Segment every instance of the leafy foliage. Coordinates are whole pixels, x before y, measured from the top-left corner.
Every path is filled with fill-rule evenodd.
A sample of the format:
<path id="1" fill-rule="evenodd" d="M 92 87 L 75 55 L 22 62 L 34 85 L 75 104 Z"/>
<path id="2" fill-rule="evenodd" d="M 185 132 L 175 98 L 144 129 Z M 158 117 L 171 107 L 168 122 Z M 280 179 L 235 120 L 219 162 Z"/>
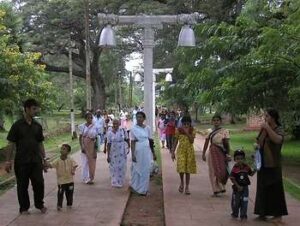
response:
<path id="1" fill-rule="evenodd" d="M 33 97 L 41 101 L 44 108 L 49 109 L 54 105 L 55 96 L 53 90 L 52 83 L 48 81 L 47 75 L 44 72 L 44 65 L 36 65 L 35 61 L 39 58 L 40 54 L 38 53 L 28 53 L 30 52 L 21 53 L 17 43 L 17 26 L 19 18 L 16 17 L 10 5 L 1 2 L 0 7 L 0 88 L 0 94 L 1 100 L 0 107 L 1 111 L 5 111 L 11 113 L 19 109 L 18 108 L 25 99 L 29 97 Z"/>
<path id="2" fill-rule="evenodd" d="M 196 33 L 200 42 L 196 48 L 177 51 L 178 73 L 184 78 L 177 86 L 177 92 L 188 94 L 194 102 L 207 107 L 213 105 L 216 110 L 228 112 L 234 114 L 242 114 L 268 107 L 274 107 L 280 110 L 290 120 L 291 128 L 299 122 L 299 103 L 300 41 L 300 2 L 295 0 L 285 1 L 272 1 L 248 0 L 234 23 L 230 22 L 207 21 L 196 26 Z M 174 100 L 179 103 L 182 99 L 178 98 Z M 185 84 L 189 84 L 188 93 Z M 164 98 L 173 98 L 168 95 Z"/>

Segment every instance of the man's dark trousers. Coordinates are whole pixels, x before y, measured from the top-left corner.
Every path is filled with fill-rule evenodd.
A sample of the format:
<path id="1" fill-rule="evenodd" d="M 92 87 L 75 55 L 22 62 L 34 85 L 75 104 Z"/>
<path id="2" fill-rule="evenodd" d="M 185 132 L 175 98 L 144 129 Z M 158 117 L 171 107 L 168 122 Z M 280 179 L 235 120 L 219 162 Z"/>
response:
<path id="1" fill-rule="evenodd" d="M 15 161 L 15 172 L 17 183 L 17 189 L 18 199 L 20 207 L 20 212 L 25 211 L 27 211 L 30 207 L 30 201 L 28 191 L 29 181 L 31 181 L 34 197 L 34 204 L 37 209 L 41 209 L 45 206 L 43 201 L 44 197 L 44 185 L 43 170 L 43 166 L 41 162 L 27 163 L 16 163 Z"/>

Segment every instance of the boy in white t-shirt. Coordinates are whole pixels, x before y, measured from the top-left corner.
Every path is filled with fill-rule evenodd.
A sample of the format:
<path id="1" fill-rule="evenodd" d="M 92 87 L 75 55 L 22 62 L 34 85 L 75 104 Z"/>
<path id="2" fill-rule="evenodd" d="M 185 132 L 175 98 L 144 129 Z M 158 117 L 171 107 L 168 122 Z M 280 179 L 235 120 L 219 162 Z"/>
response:
<path id="1" fill-rule="evenodd" d="M 56 170 L 57 175 L 58 191 L 57 196 L 58 200 L 57 201 L 57 210 L 60 211 L 62 207 L 64 193 L 66 195 L 67 205 L 68 208 L 71 208 L 73 203 L 74 182 L 73 177 L 75 173 L 75 171 L 78 166 L 76 162 L 70 157 L 67 155 L 69 155 L 71 151 L 71 147 L 67 144 L 63 144 L 60 153 L 61 153 L 60 158 L 53 163 L 48 166 L 51 168 L 55 168 Z"/>

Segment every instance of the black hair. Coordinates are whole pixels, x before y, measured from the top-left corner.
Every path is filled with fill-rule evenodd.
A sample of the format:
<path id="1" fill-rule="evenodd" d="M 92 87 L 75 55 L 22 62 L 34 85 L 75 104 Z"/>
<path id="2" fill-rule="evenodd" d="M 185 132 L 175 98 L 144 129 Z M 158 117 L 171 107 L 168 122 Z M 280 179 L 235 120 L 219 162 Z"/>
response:
<path id="1" fill-rule="evenodd" d="M 220 114 L 215 114 L 212 118 L 212 120 L 216 119 L 220 119 L 218 120 L 222 121 L 222 118 Z"/>
<path id="2" fill-rule="evenodd" d="M 71 146 L 68 144 L 64 144 L 61 146 L 64 146 L 67 150 L 69 154 L 71 151 Z"/>
<path id="3" fill-rule="evenodd" d="M 192 121 L 190 116 L 183 116 L 181 120 L 182 125 L 183 124 L 186 123 L 190 123 L 191 125 Z"/>
<path id="4" fill-rule="evenodd" d="M 93 116 L 92 112 L 88 111 L 85 113 L 85 118 L 86 120 L 89 115 Z"/>
<path id="5" fill-rule="evenodd" d="M 35 99 L 31 98 L 32 99 L 28 99 L 24 102 L 23 106 L 25 111 L 26 108 L 29 108 L 33 106 L 39 107 L 39 104 Z"/>
<path id="6" fill-rule="evenodd" d="M 140 115 L 145 119 L 146 119 L 146 114 L 144 112 L 140 111 L 139 111 L 135 114 L 137 115 L 135 116 Z"/>
<path id="7" fill-rule="evenodd" d="M 265 111 L 274 119 L 275 123 L 279 126 L 281 125 L 280 121 L 280 117 L 278 111 L 276 109 L 270 108 Z"/>
<path id="8" fill-rule="evenodd" d="M 234 161 L 237 156 L 243 156 L 241 157 L 245 158 L 245 152 L 241 149 L 237 149 L 234 153 Z"/>

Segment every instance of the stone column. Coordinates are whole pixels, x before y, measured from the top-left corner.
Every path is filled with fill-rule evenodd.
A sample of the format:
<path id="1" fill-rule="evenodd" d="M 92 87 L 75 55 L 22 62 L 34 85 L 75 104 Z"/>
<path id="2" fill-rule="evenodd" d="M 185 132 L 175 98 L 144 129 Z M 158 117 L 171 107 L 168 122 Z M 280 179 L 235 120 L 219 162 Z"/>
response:
<path id="1" fill-rule="evenodd" d="M 153 89 L 153 58 L 154 36 L 154 31 L 152 27 L 150 26 L 145 26 L 144 31 L 144 43 L 143 41 L 144 53 L 144 110 L 147 118 L 146 123 L 150 126 L 152 133 L 154 130 L 154 117 L 153 100 L 154 102 L 153 94 L 154 90 Z"/>

